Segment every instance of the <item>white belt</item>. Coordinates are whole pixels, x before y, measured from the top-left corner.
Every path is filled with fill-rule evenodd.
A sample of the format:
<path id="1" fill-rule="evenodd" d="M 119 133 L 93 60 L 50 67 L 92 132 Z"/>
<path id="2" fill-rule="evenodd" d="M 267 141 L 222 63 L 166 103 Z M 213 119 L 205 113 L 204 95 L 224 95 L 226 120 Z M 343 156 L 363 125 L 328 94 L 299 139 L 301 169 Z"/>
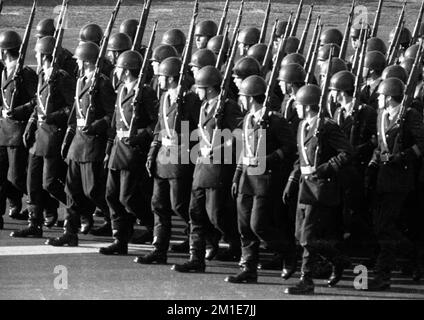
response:
<path id="1" fill-rule="evenodd" d="M 125 130 L 119 130 L 118 129 L 117 134 L 118 139 L 129 138 L 130 135 L 130 131 L 129 130 L 123 131 Z"/>
<path id="2" fill-rule="evenodd" d="M 301 166 L 301 173 L 305 175 L 311 174 L 315 172 L 317 170 L 314 167 L 310 166 Z"/>
<path id="3" fill-rule="evenodd" d="M 77 126 L 80 127 L 85 127 L 86 123 L 85 119 L 81 118 L 77 119 Z"/>
<path id="4" fill-rule="evenodd" d="M 3 118 L 7 118 L 7 112 L 9 112 L 5 109 L 2 109 L 2 116 Z"/>
<path id="5" fill-rule="evenodd" d="M 250 166 L 258 166 L 258 162 L 259 162 L 257 157 L 243 157 L 242 159 L 243 165 Z"/>

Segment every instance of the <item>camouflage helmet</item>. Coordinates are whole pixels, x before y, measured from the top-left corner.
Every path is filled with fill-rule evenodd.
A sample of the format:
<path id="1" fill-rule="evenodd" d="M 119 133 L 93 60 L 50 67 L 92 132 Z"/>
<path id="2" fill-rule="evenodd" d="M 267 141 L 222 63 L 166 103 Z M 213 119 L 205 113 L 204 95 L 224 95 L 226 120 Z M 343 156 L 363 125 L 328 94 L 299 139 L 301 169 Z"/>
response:
<path id="1" fill-rule="evenodd" d="M 386 66 L 386 59 L 385 55 L 378 51 L 371 51 L 366 53 L 364 61 L 364 66 L 365 68 L 369 68 L 370 70 L 374 70 L 377 72 L 382 72 Z"/>
<path id="2" fill-rule="evenodd" d="M 329 88 L 331 90 L 335 90 L 339 91 L 350 92 L 354 90 L 355 79 L 355 75 L 347 70 L 343 70 L 336 73 L 331 77 Z"/>
<path id="3" fill-rule="evenodd" d="M 215 87 L 220 85 L 222 81 L 222 77 L 221 73 L 216 67 L 212 66 L 206 66 L 198 70 L 200 71 L 196 73 L 195 78 L 195 82 L 196 86 L 201 88 L 210 87 Z"/>
<path id="4" fill-rule="evenodd" d="M 253 97 L 265 94 L 267 87 L 267 85 L 265 81 L 261 76 L 257 75 L 251 75 L 242 81 L 239 92 L 239 95 L 244 96 Z"/>
<path id="5" fill-rule="evenodd" d="M 334 44 L 338 44 L 336 45 L 341 46 L 343 38 L 343 35 L 340 30 L 339 30 L 335 28 L 330 28 L 332 29 L 328 29 L 322 32 L 320 39 L 322 45 L 329 44 L 333 43 Z"/>
<path id="6" fill-rule="evenodd" d="M 298 53 L 291 53 L 284 57 L 281 63 L 281 67 L 288 64 L 295 63 L 296 63 L 302 66 L 302 68 L 305 64 L 305 58 L 302 54 Z"/>
<path id="7" fill-rule="evenodd" d="M 333 58 L 334 57 L 338 57 L 340 52 L 340 46 L 336 44 L 332 43 L 334 44 L 329 43 L 331 44 L 326 44 L 319 48 L 317 58 L 318 61 L 324 61 L 329 59 L 329 57 L 332 45 L 334 48 Z"/>
<path id="8" fill-rule="evenodd" d="M 219 54 L 222 44 L 224 37 L 223 35 L 218 35 L 216 36 L 215 36 L 210 39 L 209 40 L 207 44 L 207 49 L 211 50 L 212 51 L 217 55 Z M 224 47 L 224 52 L 227 52 L 229 48 L 230 44 L 230 43 L 227 37 L 225 40 Z"/>
<path id="9" fill-rule="evenodd" d="M 241 43 L 248 45 L 252 45 L 258 43 L 259 41 L 260 34 L 260 30 L 258 28 L 252 27 L 247 27 L 243 29 L 239 32 L 238 38 L 238 42 Z"/>
<path id="10" fill-rule="evenodd" d="M 5 50 L 18 48 L 21 46 L 22 40 L 20 36 L 17 32 L 11 30 L 7 30 L 0 33 L 0 49 L 5 49 Z"/>
<path id="11" fill-rule="evenodd" d="M 35 46 L 35 51 L 40 53 L 44 55 L 52 55 L 54 50 L 56 41 L 54 37 L 52 36 L 45 36 L 43 37 L 38 39 Z"/>
<path id="12" fill-rule="evenodd" d="M 397 78 L 392 77 L 384 80 L 379 84 L 377 91 L 378 94 L 381 94 L 386 96 L 397 97 L 403 96 L 405 87 L 404 83 L 399 79 Z"/>
<path id="13" fill-rule="evenodd" d="M 36 27 L 36 33 L 35 37 L 40 38 L 48 36 L 53 36 L 55 32 L 55 23 L 53 19 L 49 18 L 45 19 L 44 19 L 39 22 Z"/>
<path id="14" fill-rule="evenodd" d="M 130 50 L 132 46 L 132 42 L 130 37 L 127 34 L 123 33 L 114 33 L 110 38 L 107 46 L 107 50 L 110 51 L 123 51 Z"/>
<path id="15" fill-rule="evenodd" d="M 263 63 L 264 58 L 266 54 L 267 49 L 267 45 L 262 43 L 258 43 L 252 46 L 251 46 L 247 52 L 247 56 L 250 56 L 256 59 L 259 63 Z"/>
<path id="16" fill-rule="evenodd" d="M 134 50 L 130 50 L 123 52 L 119 57 L 117 61 L 116 66 L 124 69 L 131 70 L 136 70 L 141 69 L 143 61 L 143 59 L 142 55 L 138 52 Z"/>
<path id="17" fill-rule="evenodd" d="M 385 43 L 381 38 L 375 37 L 371 37 L 373 38 L 368 39 L 367 44 L 367 52 L 374 51 L 378 51 L 385 55 L 387 52 L 387 48 Z"/>
<path id="18" fill-rule="evenodd" d="M 139 21 L 135 19 L 125 19 L 121 24 L 119 28 L 119 32 L 122 33 L 123 33 L 129 36 L 132 42 L 134 41 L 136 34 L 138 26 Z"/>
<path id="19" fill-rule="evenodd" d="M 320 100 L 321 96 L 321 90 L 319 86 L 312 84 L 306 84 L 299 89 L 296 94 L 296 102 L 304 106 L 314 106 L 319 105 Z"/>
<path id="20" fill-rule="evenodd" d="M 93 42 L 98 45 L 100 45 L 100 43 L 103 37 L 103 31 L 99 25 L 95 24 L 87 24 L 81 29 L 79 34 L 79 38 L 81 42 Z"/>
<path id="21" fill-rule="evenodd" d="M 260 64 L 255 58 L 246 56 L 238 60 L 235 65 L 232 71 L 233 71 L 234 75 L 242 79 L 244 79 L 252 75 L 260 75 L 261 73 L 261 66 Z"/>
<path id="22" fill-rule="evenodd" d="M 210 65 L 214 66 L 216 63 L 216 56 L 211 50 L 207 49 L 200 49 L 194 53 L 191 58 L 191 62 L 188 64 L 191 66 L 202 68 L 206 66 Z"/>
<path id="23" fill-rule="evenodd" d="M 96 63 L 100 50 L 99 46 L 93 42 L 87 41 L 89 42 L 83 42 L 79 43 L 75 51 L 74 58 L 84 61 L 94 63 Z"/>
<path id="24" fill-rule="evenodd" d="M 175 28 L 167 31 L 163 34 L 161 43 L 173 46 L 180 46 L 184 45 L 186 41 L 186 37 L 184 33 L 179 29 L 175 29 Z"/>
<path id="25" fill-rule="evenodd" d="M 296 63 L 290 63 L 292 64 L 288 64 L 281 67 L 279 73 L 277 80 L 282 81 L 289 83 L 302 83 L 304 82 L 306 77 L 306 73 L 303 67 L 300 65 Z"/>
<path id="26" fill-rule="evenodd" d="M 174 77 L 178 77 L 181 68 L 182 62 L 178 57 L 168 57 L 160 63 L 158 73 L 159 76 Z"/>
<path id="27" fill-rule="evenodd" d="M 392 65 L 387 67 L 383 70 L 382 77 L 383 80 L 394 77 L 399 79 L 402 80 L 403 83 L 406 83 L 408 78 L 408 75 L 406 71 L 402 66 L 398 65 Z"/>
<path id="28" fill-rule="evenodd" d="M 169 45 L 161 44 L 154 49 L 152 53 L 151 61 L 156 61 L 160 63 L 164 60 L 169 57 L 178 57 L 178 53 L 176 49 L 173 46 Z"/>
<path id="29" fill-rule="evenodd" d="M 212 37 L 216 35 L 218 30 L 218 27 L 214 21 L 210 20 L 204 20 L 206 21 L 202 21 L 196 24 L 195 31 L 195 35 L 205 36 L 210 37 Z"/>

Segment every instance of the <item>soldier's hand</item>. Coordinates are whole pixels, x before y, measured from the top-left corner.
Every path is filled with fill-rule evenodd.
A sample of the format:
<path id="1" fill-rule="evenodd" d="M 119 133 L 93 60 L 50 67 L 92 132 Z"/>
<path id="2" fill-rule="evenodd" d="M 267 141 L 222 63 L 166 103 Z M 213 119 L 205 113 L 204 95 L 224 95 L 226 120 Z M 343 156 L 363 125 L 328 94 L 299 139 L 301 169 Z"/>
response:
<path id="1" fill-rule="evenodd" d="M 25 148 L 28 149 L 29 147 L 29 141 L 30 137 L 29 132 L 25 131 L 23 137 L 22 136 L 23 140 L 23 143 Z"/>
<path id="2" fill-rule="evenodd" d="M 62 159 L 66 159 L 69 148 L 68 144 L 66 142 L 66 137 L 65 140 L 61 147 L 61 155 Z"/>
<path id="3" fill-rule="evenodd" d="M 104 159 L 103 162 L 103 166 L 106 171 L 108 168 L 109 158 L 110 158 L 109 154 L 106 154 Z"/>
<path id="4" fill-rule="evenodd" d="M 152 177 L 153 161 L 152 159 L 147 159 L 146 163 L 145 167 L 146 165 L 146 169 L 148 173 L 149 177 Z"/>
<path id="5" fill-rule="evenodd" d="M 234 200 L 237 198 L 238 190 L 238 183 L 234 182 L 233 181 L 231 188 L 231 195 Z"/>
<path id="6" fill-rule="evenodd" d="M 298 183 L 296 181 L 290 180 L 287 183 L 283 192 L 283 196 L 282 197 L 283 203 L 287 205 L 292 198 L 296 195 L 298 187 Z"/>

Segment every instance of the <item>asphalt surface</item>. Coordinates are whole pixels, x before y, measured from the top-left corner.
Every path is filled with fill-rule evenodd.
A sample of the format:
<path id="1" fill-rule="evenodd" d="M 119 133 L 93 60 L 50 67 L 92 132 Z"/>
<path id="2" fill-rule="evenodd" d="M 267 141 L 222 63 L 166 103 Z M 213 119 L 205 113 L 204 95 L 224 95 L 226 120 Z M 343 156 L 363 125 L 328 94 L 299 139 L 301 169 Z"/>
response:
<path id="1" fill-rule="evenodd" d="M 213 300 L 308 299 L 424 299 L 424 285 L 415 283 L 406 277 L 396 274 L 390 292 L 368 292 L 358 291 L 353 288 L 354 275 L 352 270 L 347 270 L 343 279 L 336 288 L 327 288 L 324 280 L 316 280 L 316 295 L 290 297 L 283 292 L 285 288 L 296 283 L 299 273 L 286 282 L 281 279 L 278 271 L 259 271 L 258 284 L 230 284 L 224 281 L 225 276 L 238 272 L 237 263 L 215 261 L 207 262 L 206 272 L 202 274 L 182 274 L 171 270 L 172 264 L 184 262 L 189 256 L 184 254 L 169 253 L 168 265 L 140 265 L 133 262 L 135 257 L 146 253 L 152 249 L 152 245 L 131 245 L 128 256 L 104 256 L 97 253 L 99 247 L 111 242 L 111 238 L 88 235 L 80 235 L 79 248 L 59 248 L 43 245 L 47 238 L 60 235 L 61 228 L 44 229 L 43 239 L 16 239 L 9 236 L 10 232 L 25 226 L 27 222 L 12 220 L 6 214 L 5 219 L 5 229 L 0 231 L 0 299 L 134 299 L 155 300 L 159 299 L 172 300 L 186 299 L 190 300 L 209 299 Z M 172 243 L 179 243 L 182 239 L 183 225 L 175 218 Z M 57 284 L 68 285 L 66 289 L 57 288 Z M 263 253 L 262 258 L 269 258 L 269 254 Z M 102 219 L 96 218 L 96 223 L 100 224 Z M 141 227 L 137 226 L 136 230 L 141 231 Z M 67 271 L 67 279 L 63 278 Z"/>

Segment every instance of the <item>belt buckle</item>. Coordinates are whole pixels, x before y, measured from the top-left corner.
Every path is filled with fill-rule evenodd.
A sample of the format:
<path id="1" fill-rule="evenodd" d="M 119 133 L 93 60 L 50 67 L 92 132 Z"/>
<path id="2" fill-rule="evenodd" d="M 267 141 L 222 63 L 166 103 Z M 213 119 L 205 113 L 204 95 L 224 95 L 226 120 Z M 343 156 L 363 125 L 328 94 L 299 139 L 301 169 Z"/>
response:
<path id="1" fill-rule="evenodd" d="M 124 138 L 129 138 L 130 133 L 129 130 L 123 130 L 121 129 L 117 131 L 117 135 L 118 139 L 122 140 Z"/>
<path id="2" fill-rule="evenodd" d="M 384 163 L 390 162 L 389 161 L 390 155 L 389 153 L 385 153 L 380 155 L 380 160 Z"/>
<path id="3" fill-rule="evenodd" d="M 252 166 L 254 167 L 258 166 L 258 164 L 259 162 L 257 157 L 243 157 L 243 163 L 248 166 Z"/>
<path id="4" fill-rule="evenodd" d="M 311 166 L 301 166 L 301 173 L 305 175 L 307 175 L 311 174 L 315 172 L 315 168 Z"/>
<path id="5" fill-rule="evenodd" d="M 81 119 L 77 119 L 77 126 L 80 127 L 85 127 L 86 123 L 85 119 L 79 118 Z"/>

